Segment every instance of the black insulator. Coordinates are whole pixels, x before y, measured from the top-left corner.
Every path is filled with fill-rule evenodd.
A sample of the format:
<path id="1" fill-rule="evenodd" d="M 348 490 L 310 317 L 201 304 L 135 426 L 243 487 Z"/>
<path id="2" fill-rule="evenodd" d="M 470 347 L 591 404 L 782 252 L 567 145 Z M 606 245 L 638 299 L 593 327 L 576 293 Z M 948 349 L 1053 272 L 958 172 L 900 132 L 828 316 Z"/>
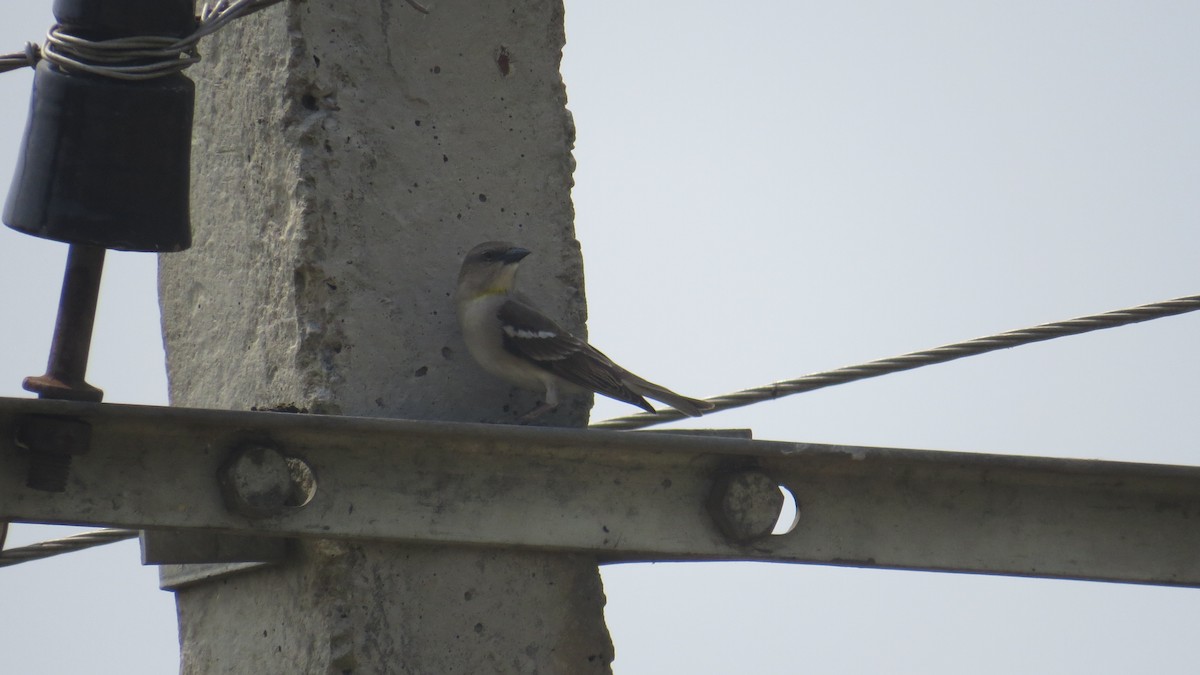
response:
<path id="1" fill-rule="evenodd" d="M 144 80 L 121 80 L 60 67 L 45 59 L 37 65 L 29 116 L 3 218 L 6 225 L 23 232 L 52 240 L 134 251 L 179 251 L 190 247 L 189 193 L 194 84 L 180 73 Z M 191 0 L 55 0 L 55 16 L 70 33 L 93 40 L 142 35 L 184 37 L 195 28 Z"/>
<path id="2" fill-rule="evenodd" d="M 195 31 L 194 0 L 54 0 L 53 13 L 59 23 L 68 28 L 72 34 L 95 40 L 142 35 L 185 37 Z"/>

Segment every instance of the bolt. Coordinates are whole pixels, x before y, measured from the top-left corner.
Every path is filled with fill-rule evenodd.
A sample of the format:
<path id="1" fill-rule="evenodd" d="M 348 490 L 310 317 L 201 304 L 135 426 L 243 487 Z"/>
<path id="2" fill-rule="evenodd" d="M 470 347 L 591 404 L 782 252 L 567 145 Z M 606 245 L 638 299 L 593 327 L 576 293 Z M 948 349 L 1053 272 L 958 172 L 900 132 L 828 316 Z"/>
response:
<path id="1" fill-rule="evenodd" d="M 259 444 L 253 444 L 235 449 L 220 468 L 218 474 L 218 483 L 226 506 L 230 511 L 252 518 L 262 518 L 279 515 L 289 508 L 295 508 L 307 504 L 315 492 L 315 483 L 310 468 L 297 458 L 286 457 L 273 447 Z"/>
<path id="2" fill-rule="evenodd" d="M 746 544 L 770 535 L 779 518 L 784 500 L 778 483 L 760 470 L 738 470 L 718 477 L 710 494 L 707 506 L 719 530 L 731 541 L 742 544 Z"/>
<path id="3" fill-rule="evenodd" d="M 86 373 L 98 297 L 106 250 L 101 247 L 73 244 L 69 249 L 47 370 L 44 375 L 24 378 L 23 387 L 27 390 L 36 393 L 42 398 L 99 402 L 104 392 L 84 382 Z"/>
<path id="4" fill-rule="evenodd" d="M 69 249 L 47 370 L 44 375 L 24 378 L 23 388 L 38 394 L 39 398 L 96 402 L 102 400 L 103 392 L 85 381 L 98 295 L 106 250 L 101 247 L 72 244 Z M 73 422 L 88 428 L 86 433 L 75 427 L 60 432 L 43 428 L 25 428 L 26 438 L 21 444 L 30 451 L 26 486 L 43 491 L 60 492 L 65 491 L 72 455 L 87 452 L 91 429 L 85 423 L 67 418 L 42 417 L 26 421 L 34 427 L 58 424 L 69 425 Z"/>
<path id="5" fill-rule="evenodd" d="M 17 446 L 29 452 L 29 465 L 25 484 L 32 489 L 51 492 L 61 492 L 65 490 L 69 467 L 73 455 L 85 453 L 90 445 L 91 427 L 87 422 L 73 418 L 47 415 L 28 415 L 21 420 L 17 429 L 15 440 Z"/>
<path id="6" fill-rule="evenodd" d="M 26 486 L 32 489 L 48 492 L 65 492 L 72 456 L 66 453 L 56 453 L 42 450 L 30 456 L 30 461 L 26 477 Z"/>

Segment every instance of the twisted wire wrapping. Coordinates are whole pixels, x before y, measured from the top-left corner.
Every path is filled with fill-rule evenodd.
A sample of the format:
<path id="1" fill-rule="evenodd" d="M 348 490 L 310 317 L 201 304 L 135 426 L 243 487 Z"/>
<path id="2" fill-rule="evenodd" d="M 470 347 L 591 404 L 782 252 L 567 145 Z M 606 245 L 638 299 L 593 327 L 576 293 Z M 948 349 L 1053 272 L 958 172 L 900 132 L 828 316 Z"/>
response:
<path id="1" fill-rule="evenodd" d="M 0 568 L 31 561 L 39 560 L 92 547 L 113 543 L 137 537 L 139 533 L 137 530 L 119 529 L 107 529 L 82 533 L 58 539 L 41 542 L 22 547 L 0 551 Z"/>
<path id="2" fill-rule="evenodd" d="M 34 67 L 38 60 L 45 58 L 65 70 L 73 70 L 124 80 L 146 80 L 179 72 L 201 60 L 196 47 L 199 41 L 234 20 L 265 9 L 283 0 L 220 0 L 214 3 L 205 3 L 198 14 L 196 30 L 182 38 L 163 36 L 137 36 L 95 41 L 69 34 L 56 24 L 51 28 L 42 47 L 29 43 L 24 51 L 0 55 L 0 73 L 27 66 Z"/>
<path id="3" fill-rule="evenodd" d="M 817 373 L 706 399 L 714 404 L 714 408 L 706 414 L 745 406 L 794 394 L 945 362 L 1007 348 L 1185 313 L 1200 309 L 1200 295 L 1190 296 L 1015 330 L 860 364 Z M 592 429 L 633 430 L 685 418 L 684 414 L 672 409 L 665 409 L 655 413 L 642 413 L 610 419 L 590 425 Z"/>
<path id="4" fill-rule="evenodd" d="M 0 55 L 0 73 L 8 72 L 14 70 L 25 67 L 34 68 L 41 58 L 41 53 L 40 46 L 32 42 L 27 42 L 23 51 Z"/>
<path id="5" fill-rule="evenodd" d="M 57 25 L 51 29 L 41 50 L 42 57 L 67 70 L 78 70 L 96 75 L 128 80 L 141 80 L 157 78 L 182 71 L 201 60 L 196 47 L 199 41 L 234 20 L 262 10 L 282 0 L 220 0 L 218 3 L 204 3 L 197 18 L 197 27 L 192 33 L 182 38 L 158 36 L 139 36 L 93 41 L 66 33 Z M 149 63 L 129 63 L 143 60 Z"/>
<path id="6" fill-rule="evenodd" d="M 283 0 L 220 0 L 205 3 L 199 12 L 196 30 L 182 38 L 163 36 L 140 36 L 94 41 L 68 34 L 58 24 L 51 28 L 42 47 L 29 42 L 24 51 L 0 55 L 0 73 L 24 67 L 35 67 L 38 60 L 44 58 L 67 70 L 73 70 L 124 80 L 147 80 L 179 72 L 200 61 L 197 45 L 200 40 L 235 20 L 270 7 Z M 404 1 L 417 11 L 427 15 L 430 11 L 415 0 Z"/>

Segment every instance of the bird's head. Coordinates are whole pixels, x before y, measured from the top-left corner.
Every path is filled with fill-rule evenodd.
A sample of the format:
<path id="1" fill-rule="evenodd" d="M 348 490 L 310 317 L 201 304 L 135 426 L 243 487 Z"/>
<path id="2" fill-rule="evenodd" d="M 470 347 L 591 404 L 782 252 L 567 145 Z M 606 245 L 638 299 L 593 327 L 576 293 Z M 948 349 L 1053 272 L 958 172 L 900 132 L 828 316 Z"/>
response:
<path id="1" fill-rule="evenodd" d="M 470 299 L 493 294 L 505 294 L 511 292 L 519 263 L 532 252 L 507 242 L 492 241 L 476 245 L 464 258 L 458 280 L 458 293 L 461 298 Z"/>

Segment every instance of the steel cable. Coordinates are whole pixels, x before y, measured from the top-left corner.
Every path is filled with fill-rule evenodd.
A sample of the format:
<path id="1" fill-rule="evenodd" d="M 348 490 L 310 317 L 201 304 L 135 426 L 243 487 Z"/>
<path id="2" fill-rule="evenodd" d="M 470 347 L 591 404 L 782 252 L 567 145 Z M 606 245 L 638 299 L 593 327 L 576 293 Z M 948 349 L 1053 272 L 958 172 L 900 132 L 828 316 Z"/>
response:
<path id="1" fill-rule="evenodd" d="M 846 367 L 817 373 L 706 399 L 716 406 L 705 414 L 732 409 L 826 387 L 912 369 L 1017 346 L 1191 312 L 1200 309 L 1200 295 L 1190 296 L 1020 329 Z M 592 429 L 634 430 L 687 417 L 671 408 L 654 413 L 642 413 L 610 419 L 590 425 Z"/>
<path id="2" fill-rule="evenodd" d="M 82 533 L 58 539 L 41 542 L 22 547 L 0 551 L 0 568 L 31 561 L 39 560 L 92 547 L 113 543 L 137 537 L 139 533 L 137 530 L 119 529 L 107 529 Z"/>

